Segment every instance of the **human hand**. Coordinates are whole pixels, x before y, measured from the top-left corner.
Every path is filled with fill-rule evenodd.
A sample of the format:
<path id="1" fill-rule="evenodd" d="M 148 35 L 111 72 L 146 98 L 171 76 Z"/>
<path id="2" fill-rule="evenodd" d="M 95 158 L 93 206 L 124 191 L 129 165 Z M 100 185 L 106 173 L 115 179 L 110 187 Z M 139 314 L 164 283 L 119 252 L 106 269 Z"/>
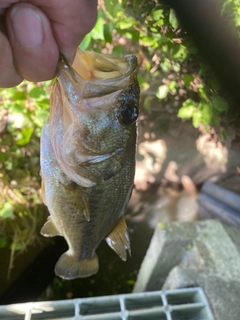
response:
<path id="1" fill-rule="evenodd" d="M 17 0 L 0 0 L 0 83 L 0 87 L 10 87 L 18 85 L 24 79 L 35 82 L 47 80 L 54 77 L 59 57 L 59 52 L 63 53 L 66 58 L 70 63 L 73 61 L 76 49 L 86 34 L 90 32 L 95 23 L 97 16 L 97 0 L 31 0 L 27 1 Z"/>

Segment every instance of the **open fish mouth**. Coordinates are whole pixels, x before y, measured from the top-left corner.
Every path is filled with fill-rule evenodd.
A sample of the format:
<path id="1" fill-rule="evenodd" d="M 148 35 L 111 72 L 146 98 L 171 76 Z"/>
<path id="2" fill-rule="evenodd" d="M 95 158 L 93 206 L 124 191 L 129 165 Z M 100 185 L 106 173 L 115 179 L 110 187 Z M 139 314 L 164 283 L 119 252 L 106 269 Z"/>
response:
<path id="1" fill-rule="evenodd" d="M 83 98 L 89 98 L 109 94 L 113 92 L 127 87 L 135 81 L 135 71 L 137 68 L 138 64 L 136 56 L 132 55 L 127 55 L 121 58 L 118 56 L 105 54 L 103 55 L 92 51 L 86 52 L 78 49 L 72 66 L 69 65 L 64 56 L 61 53 L 58 68 L 58 77 L 60 81 L 66 85 L 64 80 L 69 81 L 70 79 L 81 86 L 84 82 L 84 91 Z"/>
<path id="2" fill-rule="evenodd" d="M 119 62 L 119 57 L 115 58 L 116 57 L 106 55 L 105 57 L 94 52 L 86 52 L 78 50 L 76 57 L 72 66 L 81 77 L 85 80 L 92 81 L 102 79 L 115 78 L 127 73 L 129 68 L 128 60 L 120 60 Z M 131 68 L 132 70 L 132 65 Z"/>

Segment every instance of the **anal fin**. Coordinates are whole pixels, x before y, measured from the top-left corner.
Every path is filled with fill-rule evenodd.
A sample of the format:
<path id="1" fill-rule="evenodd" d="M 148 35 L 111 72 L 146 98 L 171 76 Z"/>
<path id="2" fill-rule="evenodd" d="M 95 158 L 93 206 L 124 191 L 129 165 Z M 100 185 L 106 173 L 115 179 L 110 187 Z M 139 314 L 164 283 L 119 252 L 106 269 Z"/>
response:
<path id="1" fill-rule="evenodd" d="M 45 224 L 43 226 L 40 232 L 42 235 L 46 237 L 61 236 L 60 232 L 57 229 L 51 217 L 49 217 Z"/>
<path id="2" fill-rule="evenodd" d="M 126 261 L 127 259 L 127 252 L 128 250 L 130 256 L 131 254 L 130 242 L 126 224 L 124 217 L 122 217 L 112 231 L 107 235 L 106 240 L 108 244 L 119 256 L 122 260 Z"/>

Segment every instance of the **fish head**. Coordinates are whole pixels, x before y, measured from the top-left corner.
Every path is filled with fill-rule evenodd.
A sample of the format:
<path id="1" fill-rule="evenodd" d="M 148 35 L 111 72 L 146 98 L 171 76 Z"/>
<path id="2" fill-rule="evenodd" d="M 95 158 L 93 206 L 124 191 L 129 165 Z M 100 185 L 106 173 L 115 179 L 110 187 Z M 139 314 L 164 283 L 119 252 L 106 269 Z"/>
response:
<path id="1" fill-rule="evenodd" d="M 99 54 L 94 52 L 84 52 L 78 49 L 73 65 L 69 65 L 62 55 L 60 58 L 57 78 L 53 90 L 51 105 L 52 106 L 50 118 L 52 130 L 52 144 L 57 158 L 64 172 L 74 180 L 68 169 L 85 165 L 95 165 L 105 161 L 105 166 L 108 164 L 107 159 L 114 157 L 116 161 L 121 162 L 128 152 L 130 157 L 130 150 L 135 150 L 136 138 L 136 122 L 139 112 L 139 86 L 136 78 L 137 58 L 132 55 L 127 55 L 123 57 Z M 131 153 L 135 158 L 135 151 Z"/>

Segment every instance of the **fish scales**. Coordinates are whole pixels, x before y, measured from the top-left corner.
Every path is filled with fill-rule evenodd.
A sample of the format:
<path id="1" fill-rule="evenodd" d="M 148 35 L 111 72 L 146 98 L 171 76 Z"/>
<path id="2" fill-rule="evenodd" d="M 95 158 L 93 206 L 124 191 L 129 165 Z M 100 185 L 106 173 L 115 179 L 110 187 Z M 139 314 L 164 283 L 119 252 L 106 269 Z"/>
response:
<path id="1" fill-rule="evenodd" d="M 127 257 L 127 250 L 130 254 L 130 245 L 124 215 L 132 191 L 135 170 L 136 122 L 138 116 L 139 94 L 139 88 L 135 74 L 137 66 L 136 58 L 130 55 L 120 58 L 115 56 L 84 52 L 79 50 L 72 68 L 61 56 L 58 69 L 58 76 L 53 88 L 50 107 L 50 116 L 43 128 L 41 139 L 41 169 L 43 198 L 51 214 L 40 232 L 45 236 L 51 236 L 62 235 L 66 240 L 70 249 L 59 258 L 55 268 L 55 273 L 65 279 L 71 279 L 90 276 L 98 271 L 98 258 L 95 251 L 101 241 L 105 239 L 111 248 L 125 261 Z"/>

